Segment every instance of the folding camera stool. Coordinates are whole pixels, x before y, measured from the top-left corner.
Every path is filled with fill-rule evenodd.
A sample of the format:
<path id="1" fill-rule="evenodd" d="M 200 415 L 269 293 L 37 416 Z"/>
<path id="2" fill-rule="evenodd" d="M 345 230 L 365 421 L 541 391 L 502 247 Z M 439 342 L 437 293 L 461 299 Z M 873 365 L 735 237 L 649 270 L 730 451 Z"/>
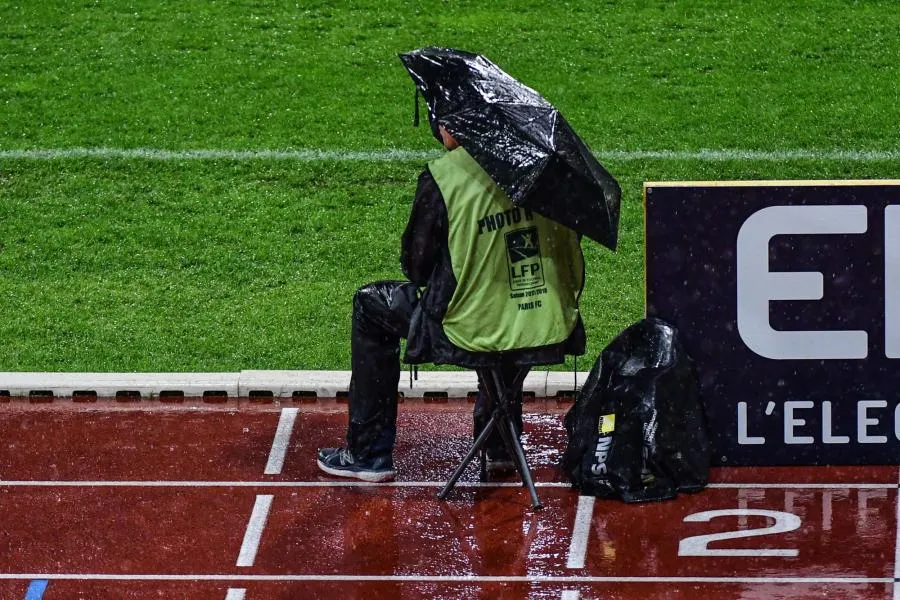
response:
<path id="1" fill-rule="evenodd" d="M 516 373 L 510 386 L 506 386 L 499 366 L 476 369 L 477 376 L 485 391 L 487 399 L 487 408 L 491 415 L 489 420 L 477 437 L 463 460 L 437 495 L 438 499 L 445 500 L 470 462 L 478 455 L 480 460 L 480 478 L 483 482 L 486 478 L 486 451 L 484 447 L 491 432 L 497 428 L 522 480 L 530 495 L 533 508 L 538 511 L 542 506 L 536 492 L 535 484 L 512 418 L 509 412 L 510 396 L 513 390 L 519 389 L 529 371 L 529 367 L 520 367 Z"/>

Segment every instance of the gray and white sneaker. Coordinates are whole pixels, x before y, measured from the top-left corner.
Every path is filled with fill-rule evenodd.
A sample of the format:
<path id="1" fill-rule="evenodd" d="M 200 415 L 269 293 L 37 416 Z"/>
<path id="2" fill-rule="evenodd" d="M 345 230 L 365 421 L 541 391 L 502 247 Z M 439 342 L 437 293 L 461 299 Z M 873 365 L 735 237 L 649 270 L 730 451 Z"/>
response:
<path id="1" fill-rule="evenodd" d="M 355 478 L 368 482 L 378 483 L 393 480 L 396 475 L 391 455 L 358 460 L 353 455 L 347 448 L 320 448 L 317 454 L 317 466 L 324 472 L 335 476 Z"/>

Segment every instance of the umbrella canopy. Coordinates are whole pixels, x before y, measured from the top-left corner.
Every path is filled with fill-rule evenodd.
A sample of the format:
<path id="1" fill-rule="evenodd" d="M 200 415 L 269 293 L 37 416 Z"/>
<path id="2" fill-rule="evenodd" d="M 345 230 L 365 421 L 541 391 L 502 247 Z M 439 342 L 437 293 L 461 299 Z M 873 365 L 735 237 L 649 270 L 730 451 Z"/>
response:
<path id="1" fill-rule="evenodd" d="M 617 182 L 598 161 L 557 110 L 535 91 L 516 80 L 483 56 L 453 49 L 429 47 L 402 54 L 400 58 L 426 102 L 433 129 L 437 121 L 447 129 L 518 206 L 525 206 L 614 250 L 617 242 L 621 190 Z"/>

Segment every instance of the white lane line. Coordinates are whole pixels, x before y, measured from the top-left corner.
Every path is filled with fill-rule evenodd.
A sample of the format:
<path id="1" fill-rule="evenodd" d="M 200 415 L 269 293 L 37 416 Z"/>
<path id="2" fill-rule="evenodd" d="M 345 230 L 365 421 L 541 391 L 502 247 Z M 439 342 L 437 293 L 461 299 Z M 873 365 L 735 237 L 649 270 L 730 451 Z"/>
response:
<path id="1" fill-rule="evenodd" d="M 595 500 L 595 496 L 580 496 L 573 528 L 572 537 L 568 553 L 567 568 L 584 568 L 591 523 Z"/>
<path id="2" fill-rule="evenodd" d="M 831 576 L 799 577 L 773 577 L 769 576 L 753 577 L 682 577 L 548 576 L 483 576 L 471 575 L 449 576 L 415 575 L 296 575 L 184 574 L 113 574 L 79 573 L 41 574 L 27 573 L 0 573 L 0 580 L 24 580 L 29 579 L 101 581 L 190 581 L 293 582 L 413 582 L 436 583 L 534 583 L 577 584 L 636 583 L 693 583 L 792 584 L 832 584 L 865 585 L 893 583 L 892 577 L 853 577 Z"/>
<path id="3" fill-rule="evenodd" d="M 826 489 L 893 489 L 897 487 L 897 484 L 889 483 L 873 483 L 869 484 L 865 483 L 724 483 L 720 484 L 708 484 L 707 488 L 716 489 Z"/>
<path id="4" fill-rule="evenodd" d="M 271 505 L 273 499 L 273 495 L 257 495 L 255 503 L 248 523 L 243 541 L 236 564 L 236 566 L 243 567 L 253 566 Z"/>
<path id="5" fill-rule="evenodd" d="M 898 473 L 897 500 L 895 523 L 896 530 L 895 537 L 895 557 L 893 577 L 893 600 L 900 600 L 900 572 L 900 473 Z"/>
<path id="6" fill-rule="evenodd" d="M 105 480 L 0 480 L 0 487 L 187 487 L 285 488 L 377 487 L 422 487 L 431 488 L 444 486 L 446 482 L 428 481 L 399 481 L 376 483 L 358 481 L 224 481 L 190 480 L 152 481 L 128 480 L 113 481 Z M 772 484 L 750 483 L 729 483 L 727 484 L 710 484 L 706 487 L 713 489 L 815 489 L 897 489 L 898 484 L 875 483 L 868 484 L 820 483 L 794 483 Z M 523 484 L 512 482 L 459 482 L 456 487 L 481 488 L 520 488 Z M 537 488 L 564 488 L 571 489 L 571 484 L 562 482 L 535 482 Z"/>
<path id="7" fill-rule="evenodd" d="M 244 600 L 245 598 L 246 588 L 229 588 L 227 592 L 225 600 Z"/>
<path id="8" fill-rule="evenodd" d="M 142 487 L 153 488 L 180 487 L 225 487 L 248 488 L 323 488 L 346 487 L 399 487 L 403 488 L 420 487 L 430 488 L 443 487 L 446 482 L 425 482 L 419 481 L 375 483 L 359 481 L 322 481 L 318 482 L 292 481 L 51 481 L 4 481 L 0 480 L 0 487 Z M 512 482 L 459 482 L 455 487 L 482 488 L 521 488 L 523 484 Z M 558 482 L 535 483 L 538 488 L 571 488 L 571 484 Z"/>
<path id="9" fill-rule="evenodd" d="M 579 600 L 580 596 L 580 592 L 576 590 L 563 590 L 560 600 Z"/>
<path id="10" fill-rule="evenodd" d="M 280 474 L 283 468 L 287 450 L 299 408 L 282 408 L 275 436 L 270 451 L 264 474 L 269 475 Z"/>
<path id="11" fill-rule="evenodd" d="M 245 150 L 203 149 L 170 150 L 151 148 L 73 147 L 69 148 L 44 148 L 0 150 L 0 159 L 51 160 L 81 158 L 120 159 L 138 159 L 162 161 L 213 160 L 247 161 L 256 160 L 280 160 L 302 162 L 333 161 L 384 162 L 407 160 L 428 160 L 439 156 L 440 152 L 406 149 L 360 150 L 338 149 L 331 150 L 311 149 L 285 150 L 267 149 Z M 761 150 L 731 149 L 721 149 L 676 150 L 602 150 L 594 153 L 598 159 L 621 160 L 696 160 L 708 162 L 735 161 L 768 161 L 813 160 L 868 162 L 891 161 L 900 159 L 900 150 L 809 149 Z"/>

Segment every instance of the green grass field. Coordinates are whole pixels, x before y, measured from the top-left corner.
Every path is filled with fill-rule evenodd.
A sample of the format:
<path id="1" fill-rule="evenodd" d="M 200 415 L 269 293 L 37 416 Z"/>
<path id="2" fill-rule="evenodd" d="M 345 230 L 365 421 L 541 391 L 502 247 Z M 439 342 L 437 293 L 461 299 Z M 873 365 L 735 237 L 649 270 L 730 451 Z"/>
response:
<path id="1" fill-rule="evenodd" d="M 0 15 L 0 371 L 231 371 L 241 369 L 348 369 L 349 314 L 353 290 L 372 279 L 399 278 L 399 242 L 425 152 L 439 152 L 427 128 L 412 128 L 413 87 L 396 54 L 426 45 L 446 45 L 483 53 L 559 107 L 624 188 L 619 251 L 615 255 L 587 241 L 588 279 L 582 305 L 590 340 L 586 366 L 615 334 L 643 314 L 642 182 L 652 180 L 741 179 L 886 178 L 900 174 L 900 39 L 896 34 L 900 5 L 895 1 L 595 2 L 474 2 L 404 3 L 392 0 L 344 3 L 187 0 L 163 3 L 142 1 L 2 3 Z M 205 159 L 160 151 L 210 150 Z M 216 158 L 221 151 L 258 152 Z M 147 156 L 123 155 L 120 150 L 144 150 Z M 413 157 L 392 157 L 392 150 L 410 151 Z M 670 150 L 664 157 L 640 153 Z"/>

